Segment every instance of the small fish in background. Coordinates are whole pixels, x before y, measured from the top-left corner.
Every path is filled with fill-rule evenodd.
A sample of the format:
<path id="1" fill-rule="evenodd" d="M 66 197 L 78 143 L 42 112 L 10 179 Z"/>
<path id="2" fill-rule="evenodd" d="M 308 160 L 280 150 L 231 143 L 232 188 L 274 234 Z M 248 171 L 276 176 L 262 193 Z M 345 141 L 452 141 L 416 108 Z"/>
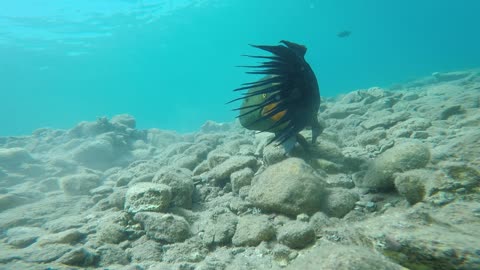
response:
<path id="1" fill-rule="evenodd" d="M 242 96 L 227 103 L 242 100 L 242 106 L 234 110 L 240 111 L 239 118 L 241 125 L 248 129 L 263 132 L 270 132 L 275 134 L 274 138 L 267 143 L 269 144 L 275 141 L 278 145 L 282 145 L 288 154 L 298 142 L 308 154 L 309 143 L 299 132 L 308 127 L 312 127 L 312 143 L 315 143 L 318 136 L 324 129 L 318 122 L 317 115 L 320 104 L 320 95 L 316 77 L 310 66 L 304 58 L 307 48 L 302 45 L 283 40 L 277 46 L 257 45 L 250 45 L 254 47 L 271 53 L 271 56 L 257 56 L 247 55 L 245 56 L 266 60 L 257 66 L 240 66 L 255 69 L 246 73 L 251 74 L 261 74 L 266 76 L 255 82 L 245 83 L 234 91 L 246 91 Z"/>
<path id="2" fill-rule="evenodd" d="M 351 35 L 351 31 L 345 30 L 337 33 L 337 37 L 341 38 L 345 38 L 350 36 Z"/>

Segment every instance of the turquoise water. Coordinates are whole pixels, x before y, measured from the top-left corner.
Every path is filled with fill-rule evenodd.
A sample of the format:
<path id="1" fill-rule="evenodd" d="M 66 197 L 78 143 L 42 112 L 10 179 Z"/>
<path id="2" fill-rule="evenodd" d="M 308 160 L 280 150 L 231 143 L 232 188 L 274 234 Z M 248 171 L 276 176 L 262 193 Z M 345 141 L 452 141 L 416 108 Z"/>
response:
<path id="1" fill-rule="evenodd" d="M 185 132 L 197 130 L 206 120 L 231 121 L 235 115 L 225 103 L 236 95 L 230 90 L 237 87 L 240 83 L 254 80 L 234 65 L 251 64 L 250 60 L 239 55 L 257 52 L 247 44 L 274 44 L 283 39 L 305 44 L 309 50 L 306 57 L 317 75 L 322 96 L 332 96 L 360 88 L 383 86 L 427 75 L 433 72 L 480 67 L 480 38 L 478 34 L 480 1 L 422 0 L 387 1 L 383 0 L 246 0 L 205 1 L 157 0 L 144 1 L 110 0 L 84 1 L 16 0 L 0 2 L 0 136 L 28 134 L 40 127 L 69 128 L 83 120 L 93 120 L 97 117 L 128 113 L 136 117 L 139 128 L 172 129 Z M 347 29 L 353 33 L 347 38 L 338 38 L 336 33 Z"/>

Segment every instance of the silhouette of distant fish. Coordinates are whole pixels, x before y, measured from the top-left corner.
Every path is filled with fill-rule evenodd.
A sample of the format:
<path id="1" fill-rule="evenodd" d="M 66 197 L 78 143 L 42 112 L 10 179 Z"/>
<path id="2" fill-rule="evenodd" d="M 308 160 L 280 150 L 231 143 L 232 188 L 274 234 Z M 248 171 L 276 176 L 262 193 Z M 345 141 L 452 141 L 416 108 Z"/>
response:
<path id="1" fill-rule="evenodd" d="M 351 31 L 345 30 L 346 31 L 342 31 L 338 33 L 337 32 L 337 37 L 342 38 L 343 38 L 347 37 L 351 35 Z"/>

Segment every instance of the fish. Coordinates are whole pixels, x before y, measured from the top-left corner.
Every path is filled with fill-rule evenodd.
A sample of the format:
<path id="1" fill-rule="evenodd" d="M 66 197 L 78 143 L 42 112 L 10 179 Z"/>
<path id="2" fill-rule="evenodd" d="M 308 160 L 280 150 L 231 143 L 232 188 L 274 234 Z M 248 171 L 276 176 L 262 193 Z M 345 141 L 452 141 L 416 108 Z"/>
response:
<path id="1" fill-rule="evenodd" d="M 343 31 L 342 31 L 338 33 L 337 32 L 337 37 L 342 38 L 343 38 L 347 37 L 351 35 L 351 31 L 345 30 Z"/>
<path id="2" fill-rule="evenodd" d="M 320 93 L 317 79 L 313 70 L 304 57 L 307 51 L 306 46 L 285 40 L 281 40 L 278 45 L 249 45 L 256 48 L 267 52 L 271 55 L 243 55 L 250 58 L 261 59 L 261 64 L 254 66 L 238 66 L 253 69 L 245 73 L 249 74 L 264 75 L 262 79 L 252 82 L 244 83 L 233 91 L 243 91 L 242 96 L 228 102 L 242 101 L 242 105 L 233 111 L 240 111 L 237 117 L 244 128 L 261 132 L 269 132 L 275 135 L 266 145 L 276 141 L 277 145 L 283 145 L 287 153 L 292 150 L 296 142 L 300 143 L 304 148 L 308 148 L 308 142 L 299 132 L 307 127 L 311 127 L 312 137 L 311 144 L 316 143 L 317 138 L 323 130 L 317 119 L 320 103 Z"/>

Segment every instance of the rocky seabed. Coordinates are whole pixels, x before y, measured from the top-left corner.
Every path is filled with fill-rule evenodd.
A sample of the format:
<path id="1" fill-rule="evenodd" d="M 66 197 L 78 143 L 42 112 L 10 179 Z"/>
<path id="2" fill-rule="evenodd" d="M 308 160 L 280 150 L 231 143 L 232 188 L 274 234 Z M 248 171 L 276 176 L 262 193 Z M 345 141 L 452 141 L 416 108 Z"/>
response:
<path id="1" fill-rule="evenodd" d="M 299 145 L 287 156 L 281 147 L 266 144 L 272 134 L 256 134 L 243 128 L 237 123 L 206 122 L 197 133 L 185 134 L 156 129 L 137 130 L 135 119 L 129 115 L 120 115 L 91 122 L 82 122 L 68 130 L 38 129 L 29 136 L 0 138 L 0 269 L 182 269 L 419 269 L 480 269 L 480 72 L 476 70 L 441 73 L 387 89 L 375 88 L 360 90 L 322 101 L 319 118 L 326 128 L 308 155 Z M 308 140 L 310 131 L 301 132 Z"/>

